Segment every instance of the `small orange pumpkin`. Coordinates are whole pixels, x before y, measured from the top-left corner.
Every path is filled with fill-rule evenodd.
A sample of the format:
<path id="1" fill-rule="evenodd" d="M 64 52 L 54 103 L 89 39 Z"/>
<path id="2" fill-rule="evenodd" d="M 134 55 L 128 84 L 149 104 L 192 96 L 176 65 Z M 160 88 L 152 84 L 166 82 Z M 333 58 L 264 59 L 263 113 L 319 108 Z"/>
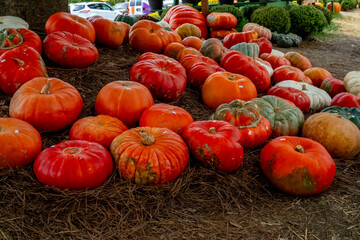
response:
<path id="1" fill-rule="evenodd" d="M 189 36 L 194 36 L 200 38 L 201 34 L 201 30 L 196 25 L 189 23 L 184 23 L 175 30 L 175 32 L 179 34 L 181 37 L 183 39 Z"/>
<path id="2" fill-rule="evenodd" d="M 193 36 L 189 36 L 187 37 L 182 40 L 182 44 L 187 47 L 191 47 L 197 49 L 195 50 L 200 50 L 202 43 L 203 45 L 203 40 L 200 39 L 200 38 Z"/>

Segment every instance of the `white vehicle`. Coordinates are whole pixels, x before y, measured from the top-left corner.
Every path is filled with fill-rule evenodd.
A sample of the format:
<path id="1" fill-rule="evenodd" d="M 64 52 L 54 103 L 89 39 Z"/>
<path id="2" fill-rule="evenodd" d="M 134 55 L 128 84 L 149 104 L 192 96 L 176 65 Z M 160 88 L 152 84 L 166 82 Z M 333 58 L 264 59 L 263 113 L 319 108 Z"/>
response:
<path id="1" fill-rule="evenodd" d="M 139 15 L 152 13 L 150 11 L 150 6 L 148 0 L 130 0 L 129 3 L 129 15 Z"/>
<path id="2" fill-rule="evenodd" d="M 118 12 L 118 14 L 125 14 L 125 15 L 129 13 L 129 3 L 127 2 L 121 2 L 123 3 L 118 3 L 114 5 L 114 10 Z"/>
<path id="3" fill-rule="evenodd" d="M 106 19 L 112 20 L 116 19 L 115 18 L 118 14 L 118 12 L 114 10 L 111 6 L 103 2 L 84 2 L 80 3 L 77 3 L 69 5 L 71 14 L 79 16 L 84 18 L 91 17 L 97 15 L 98 15 Z"/>

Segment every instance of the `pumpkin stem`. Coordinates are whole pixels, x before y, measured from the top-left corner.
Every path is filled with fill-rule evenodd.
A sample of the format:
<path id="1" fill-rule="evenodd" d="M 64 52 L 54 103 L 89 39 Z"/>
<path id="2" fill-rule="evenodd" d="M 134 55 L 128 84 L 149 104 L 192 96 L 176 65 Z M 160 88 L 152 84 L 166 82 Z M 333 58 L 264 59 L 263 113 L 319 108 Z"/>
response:
<path id="1" fill-rule="evenodd" d="M 210 127 L 209 130 L 210 133 L 215 134 L 216 132 L 216 131 L 215 127 Z"/>
<path id="2" fill-rule="evenodd" d="M 51 94 L 50 90 L 49 92 L 51 85 L 51 83 L 49 82 L 47 82 L 42 89 L 40 93 L 41 94 Z"/>
<path id="3" fill-rule="evenodd" d="M 273 111 L 276 113 L 280 110 L 280 107 L 275 107 Z"/>
<path id="4" fill-rule="evenodd" d="M 1 126 L 0 127 L 0 132 L 5 132 L 5 128 Z"/>
<path id="5" fill-rule="evenodd" d="M 305 152 L 303 147 L 301 145 L 297 145 L 295 150 L 298 152 L 303 153 Z"/>
<path id="6" fill-rule="evenodd" d="M 65 148 L 63 151 L 63 154 L 76 154 L 80 152 L 81 152 L 81 148 L 77 147 L 67 147 L 69 148 Z"/>
<path id="7" fill-rule="evenodd" d="M 122 86 L 126 87 L 130 87 L 132 85 L 129 83 L 122 83 Z"/>
<path id="8" fill-rule="evenodd" d="M 305 83 L 304 85 L 303 83 L 302 88 L 303 92 L 305 90 L 307 90 Z"/>
<path id="9" fill-rule="evenodd" d="M 141 136 L 141 140 L 142 144 L 146 146 L 150 146 L 154 144 L 155 140 L 153 136 L 146 131 L 144 130 L 138 130 Z"/>
<path id="10" fill-rule="evenodd" d="M 25 62 L 17 58 L 10 58 L 13 60 L 20 66 L 22 66 L 26 63 Z"/>
<path id="11" fill-rule="evenodd" d="M 227 78 L 232 81 L 236 79 L 236 76 L 232 75 L 231 75 Z"/>

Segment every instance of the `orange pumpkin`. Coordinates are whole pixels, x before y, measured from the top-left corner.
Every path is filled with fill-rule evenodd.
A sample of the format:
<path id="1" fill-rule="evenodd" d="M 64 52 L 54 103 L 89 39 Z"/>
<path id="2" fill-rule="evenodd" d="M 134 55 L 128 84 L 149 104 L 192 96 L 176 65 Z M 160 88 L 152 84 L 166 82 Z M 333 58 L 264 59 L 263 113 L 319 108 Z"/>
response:
<path id="1" fill-rule="evenodd" d="M 9 111 L 10 117 L 18 118 L 27 122 L 34 126 L 38 131 L 43 132 L 47 131 L 52 132 L 62 130 L 72 124 L 79 116 L 82 110 L 83 102 L 80 94 L 73 86 L 68 83 L 56 78 L 37 77 L 27 82 L 18 89 L 13 96 L 10 102 Z"/>
<path id="2" fill-rule="evenodd" d="M 99 18 L 95 18 L 92 22 L 96 32 L 96 43 L 110 47 L 115 48 L 119 47 L 123 42 L 125 38 L 126 34 L 126 26 L 125 26 L 119 22 L 112 21 L 107 19 Z"/>
<path id="3" fill-rule="evenodd" d="M 137 22 L 131 27 L 129 35 L 129 45 L 133 48 L 142 52 L 150 52 L 161 53 L 169 42 L 170 38 L 167 30 L 166 30 L 161 26 L 152 21 L 146 20 L 142 20 Z"/>
<path id="4" fill-rule="evenodd" d="M 152 106 L 145 110 L 141 116 L 139 123 L 139 127 L 164 127 L 169 129 L 181 135 L 184 128 L 188 125 L 193 122 L 193 118 L 187 111 L 182 108 L 175 106 L 163 103 L 159 103 Z"/>
<path id="5" fill-rule="evenodd" d="M 185 23 L 183 24 L 177 28 L 176 28 L 175 32 L 179 34 L 181 37 L 183 39 L 189 36 L 201 37 L 201 31 L 196 25 L 189 23 Z"/>
<path id="6" fill-rule="evenodd" d="M 302 53 L 292 52 L 287 52 L 284 56 L 286 59 L 290 61 L 291 65 L 298 68 L 303 71 L 304 71 L 307 69 L 312 67 L 311 63 L 310 62 L 307 58 L 302 55 Z"/>
<path id="7" fill-rule="evenodd" d="M 257 91 L 255 85 L 251 81 L 251 80 L 244 76 L 239 74 L 235 74 L 228 72 L 217 72 L 212 74 L 208 77 L 203 85 L 202 90 L 202 99 L 205 105 L 212 109 L 216 109 L 220 105 L 224 103 L 228 103 L 234 100 L 238 99 L 246 101 L 250 100 L 257 97 Z"/>
<path id="8" fill-rule="evenodd" d="M 327 3 L 327 9 L 330 11 L 332 11 L 332 3 L 334 3 L 334 12 L 336 13 L 340 13 L 341 11 L 341 7 L 340 3 L 336 2 L 331 2 Z"/>
<path id="9" fill-rule="evenodd" d="M 190 47 L 188 48 L 181 44 L 181 43 L 174 42 L 167 45 L 164 51 L 164 55 L 175 59 L 178 61 L 180 61 L 184 56 L 189 54 L 194 55 L 202 56 L 202 55 L 199 51 L 195 49 Z"/>
<path id="10" fill-rule="evenodd" d="M 191 47 L 197 49 L 195 50 L 200 50 L 202 43 L 203 45 L 203 40 L 200 39 L 200 38 L 193 36 L 189 36 L 187 37 L 182 40 L 182 44 L 186 47 Z"/>
<path id="11" fill-rule="evenodd" d="M 50 16 L 46 23 L 45 28 L 47 34 L 58 31 L 66 31 L 75 34 L 77 34 L 87 39 L 92 43 L 96 42 L 95 41 L 96 36 L 95 29 L 91 23 L 91 22 L 81 17 L 73 15 L 69 13 L 63 12 L 58 12 Z"/>
<path id="12" fill-rule="evenodd" d="M 216 38 L 220 40 L 224 39 L 226 36 L 230 34 L 235 32 L 236 34 L 237 30 L 233 28 L 229 30 L 212 30 L 210 33 L 210 37 L 212 38 Z"/>
<path id="13" fill-rule="evenodd" d="M 246 32 L 238 32 L 232 33 L 226 36 L 223 40 L 223 45 L 227 48 L 229 49 L 234 45 L 238 43 L 244 42 L 248 43 L 250 40 L 254 40 L 258 38 L 258 33 L 254 31 L 248 31 Z"/>
<path id="14" fill-rule="evenodd" d="M 214 67 L 219 67 L 219 64 L 217 63 L 213 60 L 208 57 L 195 55 L 186 55 L 181 59 L 181 63 L 182 65 L 185 69 L 188 74 L 189 72 L 196 63 L 202 62 Z"/>
<path id="15" fill-rule="evenodd" d="M 117 118 L 121 120 L 125 125 L 129 127 L 133 126 L 137 124 L 143 111 L 154 104 L 153 98 L 149 90 L 145 86 L 141 84 L 136 82 L 124 81 L 114 81 L 104 86 L 100 91 L 97 96 L 95 103 L 95 110 L 96 114 L 102 114 L 112 116 Z"/>
<path id="16" fill-rule="evenodd" d="M 272 35 L 271 30 L 256 23 L 248 23 L 244 25 L 242 31 L 245 32 L 250 31 L 254 31 L 258 33 L 259 38 L 262 37 L 264 37 L 268 39 L 269 40 L 271 40 Z"/>
<path id="17" fill-rule="evenodd" d="M 106 148 L 109 149 L 110 145 L 114 138 L 126 130 L 128 128 L 117 118 L 105 115 L 100 115 L 96 116 L 91 116 L 80 119 L 74 123 L 70 130 L 70 140 L 82 140 L 99 143 Z"/>
<path id="18" fill-rule="evenodd" d="M 237 19 L 233 14 L 224 12 L 213 12 L 208 15 L 207 14 L 206 20 L 208 27 L 212 28 L 213 29 L 230 29 L 234 28 L 237 24 Z"/>
<path id="19" fill-rule="evenodd" d="M 183 139 L 177 134 L 166 128 L 138 127 L 125 131 L 114 139 L 111 145 L 110 150 L 121 176 L 138 184 L 148 185 L 149 184 L 162 184 L 173 180 L 181 174 L 187 165 L 189 156 L 187 146 Z"/>
<path id="20" fill-rule="evenodd" d="M 308 68 L 308 69 L 304 71 L 305 76 L 309 77 L 312 81 L 314 86 L 319 87 L 320 87 L 324 79 L 328 78 L 332 78 L 332 74 L 325 69 L 324 68 L 316 67 L 311 67 L 313 68 Z"/>
<path id="21" fill-rule="evenodd" d="M 14 118 L 0 118 L 0 142 L 2 147 L 0 149 L 0 169 L 4 168 L 13 167 L 23 166 L 28 164 L 35 160 L 35 159 L 40 152 L 42 147 L 41 137 L 38 131 L 32 126 L 28 123 L 24 121 Z"/>

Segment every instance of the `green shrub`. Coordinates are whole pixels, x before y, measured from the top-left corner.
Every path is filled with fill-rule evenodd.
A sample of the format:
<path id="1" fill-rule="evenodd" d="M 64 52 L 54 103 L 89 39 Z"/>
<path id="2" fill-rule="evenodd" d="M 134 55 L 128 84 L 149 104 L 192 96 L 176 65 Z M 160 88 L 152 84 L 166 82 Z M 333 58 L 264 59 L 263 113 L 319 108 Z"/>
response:
<path id="1" fill-rule="evenodd" d="M 237 19 L 237 26 L 234 28 L 238 31 L 242 31 L 244 16 L 242 11 L 240 11 L 240 9 L 232 5 L 218 5 L 210 8 L 209 11 L 210 13 L 215 12 L 225 12 L 233 14 Z"/>
<path id="2" fill-rule="evenodd" d="M 294 8 L 297 7 L 301 6 L 300 5 L 296 3 L 290 2 L 289 3 L 289 4 L 284 7 L 285 9 L 289 11 Z"/>
<path id="3" fill-rule="evenodd" d="M 279 33 L 286 33 L 289 31 L 291 24 L 289 12 L 285 9 L 281 7 L 275 6 L 268 6 L 266 7 L 262 7 L 254 11 L 252 15 L 251 16 L 251 21 L 268 28 L 272 31 L 275 31 Z"/>
<path id="4" fill-rule="evenodd" d="M 332 16 L 331 12 L 327 10 L 328 9 L 320 6 L 312 5 L 314 7 L 322 12 L 327 20 L 328 24 L 330 24 L 332 20 Z"/>
<path id="5" fill-rule="evenodd" d="M 302 7 L 295 8 L 289 11 L 291 20 L 291 32 L 293 32 L 301 36 L 314 32 L 320 32 L 328 25 L 327 20 L 323 13 L 319 10 L 311 6 L 300 6 Z"/>
<path id="6" fill-rule="evenodd" d="M 357 1 L 355 0 L 342 0 L 341 3 L 341 9 L 342 11 L 346 11 L 350 10 L 355 9 L 357 5 Z"/>
<path id="7" fill-rule="evenodd" d="M 256 9 L 260 8 L 260 5 L 258 4 L 250 4 L 252 5 L 247 5 L 240 7 L 240 9 L 242 12 L 245 18 L 248 18 L 246 19 L 250 20 L 252 14 Z"/>

